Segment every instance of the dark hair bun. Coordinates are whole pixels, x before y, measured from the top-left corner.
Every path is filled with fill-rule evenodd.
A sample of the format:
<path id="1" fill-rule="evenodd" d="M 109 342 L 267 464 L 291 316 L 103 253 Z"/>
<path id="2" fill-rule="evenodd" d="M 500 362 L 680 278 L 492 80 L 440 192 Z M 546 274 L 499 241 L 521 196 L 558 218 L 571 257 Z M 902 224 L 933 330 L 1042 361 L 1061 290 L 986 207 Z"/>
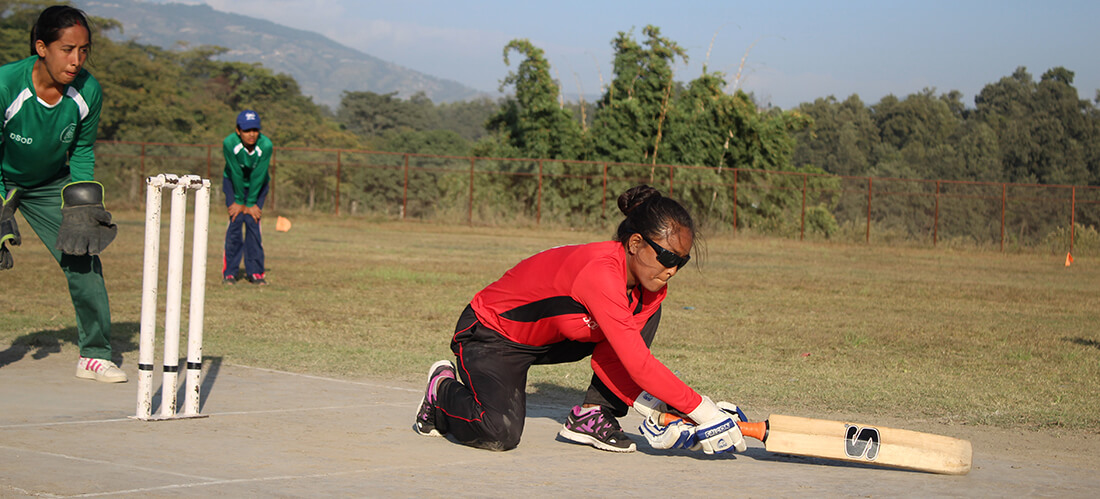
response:
<path id="1" fill-rule="evenodd" d="M 658 199 L 662 196 L 657 189 L 643 184 L 631 188 L 620 195 L 617 201 L 618 207 L 623 214 L 629 217 L 634 210 L 652 199 Z"/>

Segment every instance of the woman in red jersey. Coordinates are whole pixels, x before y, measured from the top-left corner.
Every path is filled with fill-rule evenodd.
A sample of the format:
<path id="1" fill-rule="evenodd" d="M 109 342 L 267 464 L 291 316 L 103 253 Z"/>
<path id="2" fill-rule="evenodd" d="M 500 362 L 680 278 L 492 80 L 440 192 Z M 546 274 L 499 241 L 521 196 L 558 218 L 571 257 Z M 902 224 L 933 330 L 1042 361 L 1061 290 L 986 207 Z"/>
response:
<path id="1" fill-rule="evenodd" d="M 688 262 L 695 235 L 691 215 L 678 203 L 648 186 L 637 186 L 620 195 L 617 205 L 625 215 L 612 241 L 557 247 L 526 258 L 476 295 L 459 318 L 451 344 L 458 366 L 444 359 L 429 368 L 429 383 L 414 426 L 416 432 L 433 436 L 447 434 L 462 444 L 493 450 L 508 450 L 517 447 L 524 426 L 527 372 L 531 365 L 573 362 L 590 356 L 594 375 L 583 405 L 574 407 L 560 433 L 563 438 L 610 451 L 631 453 L 636 447 L 616 421 L 632 406 L 646 417 L 668 407 L 681 411 L 700 425 L 656 429 L 660 435 L 647 435 L 654 447 L 701 447 L 707 454 L 744 449 L 744 441 L 730 414 L 709 399 L 694 392 L 653 356 L 649 349 L 660 319 L 660 305 L 666 294 L 668 281 Z"/>

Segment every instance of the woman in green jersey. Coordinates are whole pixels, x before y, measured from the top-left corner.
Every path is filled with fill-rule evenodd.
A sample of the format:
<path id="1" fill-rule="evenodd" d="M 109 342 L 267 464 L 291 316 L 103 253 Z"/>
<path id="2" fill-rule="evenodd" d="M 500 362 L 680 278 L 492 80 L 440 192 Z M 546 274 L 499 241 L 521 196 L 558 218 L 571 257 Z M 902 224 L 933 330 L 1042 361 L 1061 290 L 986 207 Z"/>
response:
<path id="1" fill-rule="evenodd" d="M 95 78 L 84 68 L 91 46 L 91 32 L 83 11 L 67 6 L 52 6 L 43 11 L 32 29 L 30 39 L 31 57 L 0 66 L 0 110 L 4 111 L 0 149 L 0 192 L 3 196 L 3 206 L 0 210 L 0 269 L 11 269 L 14 263 L 10 249 L 22 241 L 13 215 L 18 209 L 64 271 L 76 315 L 80 353 L 76 371 L 76 377 L 112 383 L 125 382 L 128 376 L 113 363 L 110 339 L 111 317 L 99 254 L 114 238 L 117 230 L 103 204 L 103 186 L 94 180 L 94 147 L 101 106 L 101 89 Z"/>

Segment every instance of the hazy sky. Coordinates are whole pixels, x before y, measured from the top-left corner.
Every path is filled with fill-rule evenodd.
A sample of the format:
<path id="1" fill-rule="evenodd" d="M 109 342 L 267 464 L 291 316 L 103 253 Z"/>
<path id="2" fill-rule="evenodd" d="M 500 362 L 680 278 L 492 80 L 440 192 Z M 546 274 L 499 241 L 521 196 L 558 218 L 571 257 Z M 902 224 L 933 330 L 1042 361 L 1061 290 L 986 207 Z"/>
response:
<path id="1" fill-rule="evenodd" d="M 700 74 L 704 62 L 709 70 L 723 71 L 733 87 L 743 58 L 747 54 L 738 84 L 755 95 L 760 102 L 787 108 L 833 94 L 840 100 L 857 93 L 866 104 L 873 104 L 889 93 L 902 97 L 930 86 L 940 93 L 959 89 L 969 107 L 982 87 L 1012 74 L 1017 67 L 1025 66 L 1036 81 L 1048 69 L 1062 65 L 1076 74 L 1074 84 L 1083 98 L 1093 100 L 1100 85 L 1100 2 L 1093 0 L 931 0 L 709 1 L 491 0 L 477 1 L 433 0 L 374 1 L 340 0 L 192 0 L 181 3 L 206 3 L 219 10 L 247 15 L 322 34 L 338 42 L 399 65 L 487 91 L 494 91 L 511 68 L 503 63 L 502 48 L 511 39 L 524 38 L 543 49 L 566 93 L 597 94 L 612 77 L 612 41 L 619 31 L 631 32 L 642 42 L 642 27 L 651 24 L 687 51 L 690 63 L 677 65 L 676 79 L 686 83 Z"/>

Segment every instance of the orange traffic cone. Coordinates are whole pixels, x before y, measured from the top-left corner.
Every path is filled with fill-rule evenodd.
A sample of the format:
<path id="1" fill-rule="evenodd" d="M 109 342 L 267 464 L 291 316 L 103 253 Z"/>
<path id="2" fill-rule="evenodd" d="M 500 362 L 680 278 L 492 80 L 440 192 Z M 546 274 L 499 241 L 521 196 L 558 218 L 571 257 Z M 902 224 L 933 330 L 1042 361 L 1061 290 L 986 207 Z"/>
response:
<path id="1" fill-rule="evenodd" d="M 1065 262 L 1065 266 L 1068 267 L 1072 264 L 1073 260 L 1072 254 L 1068 253 L 1067 254 Z"/>

